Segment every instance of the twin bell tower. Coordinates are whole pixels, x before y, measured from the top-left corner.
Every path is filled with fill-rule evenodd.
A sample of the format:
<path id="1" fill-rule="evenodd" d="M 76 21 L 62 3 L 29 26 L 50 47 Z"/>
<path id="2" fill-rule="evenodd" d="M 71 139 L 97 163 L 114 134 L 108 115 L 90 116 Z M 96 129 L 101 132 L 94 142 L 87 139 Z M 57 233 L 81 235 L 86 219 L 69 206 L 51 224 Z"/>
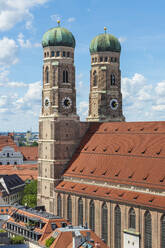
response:
<path id="1" fill-rule="evenodd" d="M 75 39 L 72 33 L 66 29 L 60 26 L 60 22 L 58 20 L 58 26 L 47 31 L 43 36 L 42 42 L 43 50 L 43 79 L 42 102 L 42 112 L 39 121 L 39 141 L 38 178 L 38 205 L 44 204 L 47 211 L 51 212 L 54 204 L 54 189 L 61 179 L 63 174 L 67 167 L 75 150 L 80 143 L 91 122 L 99 122 L 122 121 L 125 119 L 122 113 L 121 75 L 120 68 L 120 55 L 121 47 L 117 38 L 107 33 L 106 28 L 104 33 L 95 37 L 90 44 L 91 61 L 90 82 L 89 107 L 89 113 L 87 118 L 87 122 L 80 122 L 79 116 L 77 115 L 76 106 L 75 71 L 74 59 Z"/>

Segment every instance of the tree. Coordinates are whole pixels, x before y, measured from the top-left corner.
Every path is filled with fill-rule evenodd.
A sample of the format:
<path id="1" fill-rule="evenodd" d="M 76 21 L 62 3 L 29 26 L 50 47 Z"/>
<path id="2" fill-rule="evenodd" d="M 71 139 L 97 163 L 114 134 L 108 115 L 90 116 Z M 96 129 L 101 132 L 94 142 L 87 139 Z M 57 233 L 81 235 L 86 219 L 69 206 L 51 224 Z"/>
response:
<path id="1" fill-rule="evenodd" d="M 37 204 L 37 180 L 32 180 L 31 182 L 26 184 L 24 190 L 22 200 L 22 205 L 27 205 L 28 207 L 32 207 L 32 208 L 36 206 Z"/>
<path id="2" fill-rule="evenodd" d="M 24 242 L 24 237 L 20 236 L 16 236 L 11 238 L 11 243 L 14 244 L 23 244 Z"/>

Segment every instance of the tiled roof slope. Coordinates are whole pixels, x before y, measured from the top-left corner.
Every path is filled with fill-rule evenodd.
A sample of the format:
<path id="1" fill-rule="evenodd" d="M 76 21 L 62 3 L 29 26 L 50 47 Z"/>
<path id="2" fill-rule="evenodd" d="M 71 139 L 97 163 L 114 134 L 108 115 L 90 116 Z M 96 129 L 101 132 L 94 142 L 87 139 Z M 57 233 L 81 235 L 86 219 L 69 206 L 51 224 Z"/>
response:
<path id="1" fill-rule="evenodd" d="M 75 178 L 91 179 L 97 181 L 102 181 L 117 184 L 135 185 L 136 186 L 145 187 L 162 190 L 165 188 L 165 122 L 134 122 L 130 123 L 124 122 L 118 122 L 116 123 L 91 123 L 90 127 L 83 139 L 80 146 L 77 150 L 72 159 L 69 167 L 65 173 L 64 178 L 70 177 Z"/>
<path id="2" fill-rule="evenodd" d="M 14 148 L 15 151 L 18 151 L 18 147 L 14 141 L 11 137 L 12 136 L 0 136 L 0 152 L 5 146 L 9 146 L 13 148 Z"/>
<path id="3" fill-rule="evenodd" d="M 38 149 L 37 145 L 36 147 L 34 146 L 30 147 L 27 146 L 23 147 L 19 147 L 19 151 L 23 154 L 24 158 L 24 160 L 29 160 L 34 161 L 38 160 Z"/>
<path id="4" fill-rule="evenodd" d="M 163 196 L 158 195 L 154 194 L 149 194 L 127 190 L 123 190 L 114 188 L 110 188 L 106 186 L 99 186 L 87 184 L 71 182 L 68 182 L 64 181 L 66 182 L 62 182 L 56 187 L 56 191 L 61 192 L 69 192 L 69 193 L 78 195 L 83 196 L 87 196 L 102 199 L 100 200 L 105 200 L 109 201 L 110 200 L 116 202 L 124 202 L 133 205 L 137 206 L 138 205 L 147 207 L 151 207 L 155 209 L 163 210 L 164 212 L 165 208 L 165 197 Z"/>
<path id="5" fill-rule="evenodd" d="M 37 164 L 25 164 L 21 165 L 0 165 L 0 175 L 8 174 L 9 175 L 16 174 L 24 181 L 28 180 L 37 179 L 38 175 L 38 173 Z"/>

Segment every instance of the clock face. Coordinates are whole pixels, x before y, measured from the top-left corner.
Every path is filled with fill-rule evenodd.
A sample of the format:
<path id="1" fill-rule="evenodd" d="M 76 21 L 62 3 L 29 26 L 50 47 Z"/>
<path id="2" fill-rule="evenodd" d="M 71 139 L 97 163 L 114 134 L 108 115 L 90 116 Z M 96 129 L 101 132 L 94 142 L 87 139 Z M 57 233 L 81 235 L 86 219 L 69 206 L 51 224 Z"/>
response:
<path id="1" fill-rule="evenodd" d="M 49 98 L 45 98 L 44 103 L 45 107 L 49 107 L 50 103 Z"/>
<path id="2" fill-rule="evenodd" d="M 110 105 L 111 109 L 116 110 L 118 107 L 118 103 L 117 99 L 113 99 L 110 101 Z"/>
<path id="3" fill-rule="evenodd" d="M 62 105 L 65 109 L 69 109 L 72 105 L 72 100 L 68 97 L 66 97 L 62 99 Z"/>

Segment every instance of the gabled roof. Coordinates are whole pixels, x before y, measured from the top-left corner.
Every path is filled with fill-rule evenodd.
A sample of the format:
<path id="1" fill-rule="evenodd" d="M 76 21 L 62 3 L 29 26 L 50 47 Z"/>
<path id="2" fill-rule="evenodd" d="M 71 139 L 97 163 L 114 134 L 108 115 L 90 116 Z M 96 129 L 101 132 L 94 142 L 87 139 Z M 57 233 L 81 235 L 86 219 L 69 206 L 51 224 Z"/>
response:
<path id="1" fill-rule="evenodd" d="M 18 192 L 24 188 L 25 184 L 23 180 L 17 175 L 15 174 L 11 174 L 13 175 L 0 175 L 0 180 L 1 188 L 0 188 L 3 194 L 3 196 L 9 194 L 13 194 Z"/>
<path id="2" fill-rule="evenodd" d="M 140 187 L 144 187 L 162 190 L 164 190 L 165 188 L 165 122 L 133 122 L 131 123 L 121 122 L 115 123 L 91 123 L 88 131 L 84 137 L 79 147 L 75 153 L 71 161 L 69 166 L 64 175 L 64 179 L 70 177 L 75 178 L 88 179 L 118 184 L 134 185 Z"/>

